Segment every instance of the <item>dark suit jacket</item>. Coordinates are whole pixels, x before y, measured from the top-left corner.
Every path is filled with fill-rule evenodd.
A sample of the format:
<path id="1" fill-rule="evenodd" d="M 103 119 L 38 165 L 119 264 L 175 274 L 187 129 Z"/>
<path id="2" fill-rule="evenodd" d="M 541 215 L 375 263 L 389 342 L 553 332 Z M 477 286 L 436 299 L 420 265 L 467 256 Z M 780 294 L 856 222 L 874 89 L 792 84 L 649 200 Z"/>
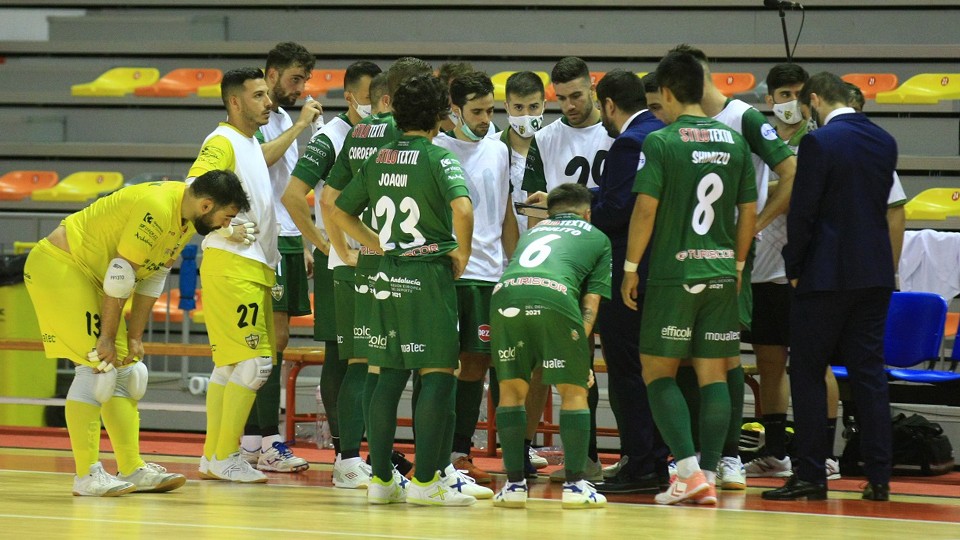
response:
<path id="1" fill-rule="evenodd" d="M 808 134 L 801 141 L 798 152 L 798 166 L 787 219 L 788 241 L 782 252 L 785 260 L 787 277 L 799 279 L 797 293 L 820 291 L 839 291 L 878 287 L 895 287 L 892 254 L 886 218 L 887 202 L 897 158 L 897 146 L 893 137 L 859 113 L 847 113 L 834 116 L 827 125 Z"/>

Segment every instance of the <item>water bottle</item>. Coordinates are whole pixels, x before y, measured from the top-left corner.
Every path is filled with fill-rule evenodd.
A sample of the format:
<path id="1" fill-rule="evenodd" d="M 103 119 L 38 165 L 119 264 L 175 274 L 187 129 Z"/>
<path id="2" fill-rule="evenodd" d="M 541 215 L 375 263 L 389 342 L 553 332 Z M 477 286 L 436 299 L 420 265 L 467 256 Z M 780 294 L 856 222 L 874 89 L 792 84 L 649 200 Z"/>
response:
<path id="1" fill-rule="evenodd" d="M 332 435 L 322 399 L 321 394 L 321 387 L 319 384 L 316 389 L 317 414 L 316 417 L 316 444 L 319 449 L 333 449 L 333 442 Z"/>
<path id="2" fill-rule="evenodd" d="M 319 131 L 325 124 L 325 122 L 322 113 L 312 122 L 312 125 L 314 132 Z M 310 102 L 315 101 L 313 97 L 308 95 L 305 99 L 306 102 Z"/>

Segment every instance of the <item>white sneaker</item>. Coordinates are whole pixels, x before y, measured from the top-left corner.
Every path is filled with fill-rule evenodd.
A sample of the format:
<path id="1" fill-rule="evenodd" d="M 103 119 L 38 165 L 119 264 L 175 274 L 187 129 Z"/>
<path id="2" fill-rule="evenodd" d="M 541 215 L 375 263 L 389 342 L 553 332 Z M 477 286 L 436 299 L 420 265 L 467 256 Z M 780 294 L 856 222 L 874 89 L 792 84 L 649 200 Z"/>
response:
<path id="1" fill-rule="evenodd" d="M 770 455 L 754 458 L 744 466 L 747 477 L 751 478 L 762 477 L 773 477 L 784 478 L 792 476 L 792 463 L 789 456 L 785 456 L 782 460 Z"/>
<path id="2" fill-rule="evenodd" d="M 832 458 L 827 458 L 825 464 L 826 474 L 827 480 L 837 480 L 841 478 L 841 474 L 840 467 L 838 461 Z"/>
<path id="3" fill-rule="evenodd" d="M 246 461 L 252 466 L 256 467 L 260 458 L 261 454 L 261 450 L 249 451 L 245 449 L 241 446 L 240 450 L 240 454 L 242 458 Z"/>
<path id="4" fill-rule="evenodd" d="M 628 456 L 622 456 L 618 462 L 610 466 L 602 468 L 602 475 L 604 479 L 608 479 L 616 477 L 619 472 L 626 463 L 628 462 L 629 458 Z"/>
<path id="5" fill-rule="evenodd" d="M 73 495 L 78 496 L 84 496 L 107 497 L 118 496 L 136 491 L 137 486 L 129 482 L 121 480 L 107 473 L 103 468 L 102 464 L 98 462 L 90 466 L 88 474 L 82 477 L 75 476 L 72 491 Z"/>
<path id="6" fill-rule="evenodd" d="M 208 473 L 217 479 L 241 483 L 263 483 L 267 482 L 267 477 L 261 472 L 255 469 L 241 457 L 239 451 L 232 454 L 222 461 L 215 458 L 209 460 L 209 466 Z"/>
<path id="7" fill-rule="evenodd" d="M 137 492 L 166 492 L 179 488 L 185 484 L 186 480 L 184 475 L 173 473 L 168 473 L 164 467 L 158 464 L 152 463 L 146 463 L 144 466 L 139 468 L 129 475 L 117 474 L 118 480 L 129 482 L 135 485 Z"/>
<path id="8" fill-rule="evenodd" d="M 604 478 L 602 464 L 598 461 L 595 462 L 587 458 L 583 479 L 589 482 L 602 482 Z M 550 479 L 553 482 L 566 482 L 565 468 L 562 466 L 558 469 L 550 474 Z"/>
<path id="9" fill-rule="evenodd" d="M 446 467 L 442 472 L 440 476 L 440 480 L 446 487 L 477 499 L 488 499 L 492 498 L 494 494 L 492 490 L 477 484 L 475 479 L 471 477 L 462 470 L 454 468 L 452 464 Z"/>
<path id="10" fill-rule="evenodd" d="M 675 460 L 671 460 L 668 464 L 668 471 L 669 481 L 671 484 L 677 480 L 678 476 L 678 468 Z"/>
<path id="11" fill-rule="evenodd" d="M 532 465 L 537 469 L 541 469 L 547 467 L 549 463 L 548 463 L 547 459 L 539 455 L 536 450 L 532 447 L 528 447 L 528 453 L 529 459 Z"/>
<path id="12" fill-rule="evenodd" d="M 448 487 L 442 478 L 435 472 L 434 478 L 426 484 L 420 484 L 414 479 L 406 486 L 407 502 L 415 505 L 434 506 L 466 506 L 473 505 L 477 499 L 473 496 L 462 493 L 458 490 Z"/>
<path id="13" fill-rule="evenodd" d="M 309 469 L 309 464 L 305 459 L 295 456 L 288 446 L 282 442 L 278 441 L 273 443 L 269 450 L 262 452 L 256 465 L 256 468 L 261 471 L 283 472 L 292 473 Z"/>
<path id="14" fill-rule="evenodd" d="M 378 505 L 385 504 L 402 503 L 406 501 L 406 489 L 405 485 L 410 483 L 394 469 L 394 475 L 390 482 L 384 482 L 377 477 L 371 477 L 369 483 L 367 493 L 367 499 L 368 503 Z M 398 474 L 406 483 L 402 483 L 397 480 Z"/>
<path id="15" fill-rule="evenodd" d="M 333 482 L 335 487 L 345 489 L 351 489 L 364 488 L 369 486 L 372 473 L 370 466 L 366 464 L 362 458 L 358 457 L 350 458 L 342 460 L 340 455 L 338 454 L 335 460 L 333 471 Z"/>
<path id="16" fill-rule="evenodd" d="M 734 457 L 722 456 L 717 471 L 717 483 L 722 489 L 729 490 L 746 490 L 746 475 L 744 467 L 739 457 Z"/>
<path id="17" fill-rule="evenodd" d="M 209 466 L 210 462 L 205 456 L 201 455 L 199 463 L 199 475 L 201 480 L 218 480 L 218 478 L 209 472 Z"/>
<path id="18" fill-rule="evenodd" d="M 520 482 L 508 482 L 498 491 L 493 500 L 493 506 L 509 508 L 525 508 L 527 499 L 528 491 L 527 482 L 525 478 Z"/>
<path id="19" fill-rule="evenodd" d="M 606 502 L 606 498 L 601 494 L 597 492 L 593 484 L 585 480 L 571 483 L 567 482 L 564 483 L 562 493 L 562 508 L 570 509 L 597 508 L 605 506 Z"/>

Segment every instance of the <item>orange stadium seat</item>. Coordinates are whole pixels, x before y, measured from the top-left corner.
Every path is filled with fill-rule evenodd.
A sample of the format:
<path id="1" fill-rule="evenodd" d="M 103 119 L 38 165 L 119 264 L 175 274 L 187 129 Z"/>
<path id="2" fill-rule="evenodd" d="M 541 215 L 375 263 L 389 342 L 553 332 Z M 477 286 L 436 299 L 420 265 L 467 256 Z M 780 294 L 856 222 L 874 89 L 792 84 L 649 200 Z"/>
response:
<path id="1" fill-rule="evenodd" d="M 315 319 L 314 312 L 314 292 L 309 293 L 311 309 L 311 313 L 306 315 L 293 317 L 290 318 L 290 326 L 293 327 L 313 328 Z"/>
<path id="2" fill-rule="evenodd" d="M 51 188 L 35 190 L 30 197 L 35 201 L 61 201 L 82 202 L 119 189 L 123 184 L 123 175 L 118 172 L 107 172 L 85 171 L 71 174 Z"/>
<path id="3" fill-rule="evenodd" d="M 182 68 L 176 69 L 165 75 L 154 84 L 136 88 L 133 93 L 138 96 L 151 97 L 185 97 L 196 92 L 202 86 L 207 86 L 219 83 L 222 77 L 222 72 L 218 69 L 203 69 Z"/>
<path id="4" fill-rule="evenodd" d="M 330 69 L 328 70 L 312 70 L 311 77 L 307 82 L 304 89 L 304 94 L 316 98 L 325 94 L 332 89 L 338 88 L 342 88 L 344 84 L 345 69 Z"/>
<path id="5" fill-rule="evenodd" d="M 878 92 L 885 92 L 894 90 L 899 82 L 897 76 L 891 73 L 850 73 L 842 76 L 842 80 L 857 85 L 867 99 L 874 99 Z"/>
<path id="6" fill-rule="evenodd" d="M 606 73 L 604 72 L 590 72 L 591 84 L 595 85 L 603 78 Z"/>
<path id="7" fill-rule="evenodd" d="M 948 217 L 960 217 L 960 188 L 931 188 L 923 191 L 906 203 L 905 212 L 907 220 L 944 220 Z"/>
<path id="8" fill-rule="evenodd" d="M 910 78 L 894 90 L 885 92 L 878 92 L 875 99 L 877 103 L 892 104 L 935 104 L 942 100 L 949 100 L 960 99 L 960 73 L 924 73 Z"/>
<path id="9" fill-rule="evenodd" d="M 126 95 L 132 92 L 137 88 L 154 84 L 159 78 L 159 70 L 155 68 L 137 67 L 121 67 L 111 69 L 101 75 L 95 80 L 89 83 L 75 85 L 71 86 L 71 95 L 76 96 L 88 96 L 117 97 Z"/>
<path id="10" fill-rule="evenodd" d="M 32 192 L 38 189 L 44 189 L 53 187 L 58 181 L 58 175 L 55 171 L 23 170 L 21 171 L 12 171 L 0 177 L 0 200 L 22 200 L 28 198 Z"/>
<path id="11" fill-rule="evenodd" d="M 506 71 L 494 74 L 491 78 L 494 86 L 494 98 L 498 101 L 504 101 L 506 98 L 505 88 L 507 79 L 516 71 Z M 539 71 L 541 72 L 535 72 L 541 79 L 548 94 L 553 89 L 549 84 L 549 75 L 545 72 Z"/>
<path id="12" fill-rule="evenodd" d="M 747 92 L 755 87 L 755 76 L 751 73 L 732 73 L 712 73 L 712 77 L 714 84 L 725 96 L 730 97 L 736 94 Z"/>

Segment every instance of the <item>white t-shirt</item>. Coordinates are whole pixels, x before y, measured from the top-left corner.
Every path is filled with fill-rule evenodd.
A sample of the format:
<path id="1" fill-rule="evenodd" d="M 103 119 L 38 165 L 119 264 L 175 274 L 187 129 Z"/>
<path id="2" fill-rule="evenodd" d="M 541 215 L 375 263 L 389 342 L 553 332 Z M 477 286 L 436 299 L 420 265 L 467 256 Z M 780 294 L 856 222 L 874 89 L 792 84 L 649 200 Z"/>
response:
<path id="1" fill-rule="evenodd" d="M 601 123 L 582 128 L 573 128 L 562 118 L 544 127 L 536 133 L 527 157 L 524 181 L 521 187 L 528 192 L 536 190 L 547 192 L 561 184 L 573 182 L 582 184 L 589 188 L 598 186 L 597 181 L 601 175 L 606 154 L 614 139 L 609 136 Z"/>
<path id="2" fill-rule="evenodd" d="M 297 162 L 299 155 L 297 142 L 294 140 L 279 160 L 269 167 L 270 179 L 272 185 L 277 218 L 280 229 L 279 235 L 287 237 L 301 235 L 281 200 L 283 194 L 289 181 L 291 173 Z M 268 124 L 261 126 L 260 131 L 266 143 L 277 138 L 284 132 L 293 126 L 290 116 L 284 109 L 278 107 L 277 112 L 271 112 Z"/>
<path id="3" fill-rule="evenodd" d="M 349 124 L 337 115 L 314 134 L 314 138 L 324 134 L 329 139 L 335 151 L 334 161 L 342 148 L 346 137 L 352 128 Z M 321 181 L 314 189 L 316 225 L 327 236 L 322 217 L 321 204 L 321 191 L 325 182 Z M 330 248 L 328 259 L 328 269 L 332 269 L 345 264 L 335 249 Z M 361 244 L 348 235 L 344 235 L 349 247 L 358 250 Z"/>

